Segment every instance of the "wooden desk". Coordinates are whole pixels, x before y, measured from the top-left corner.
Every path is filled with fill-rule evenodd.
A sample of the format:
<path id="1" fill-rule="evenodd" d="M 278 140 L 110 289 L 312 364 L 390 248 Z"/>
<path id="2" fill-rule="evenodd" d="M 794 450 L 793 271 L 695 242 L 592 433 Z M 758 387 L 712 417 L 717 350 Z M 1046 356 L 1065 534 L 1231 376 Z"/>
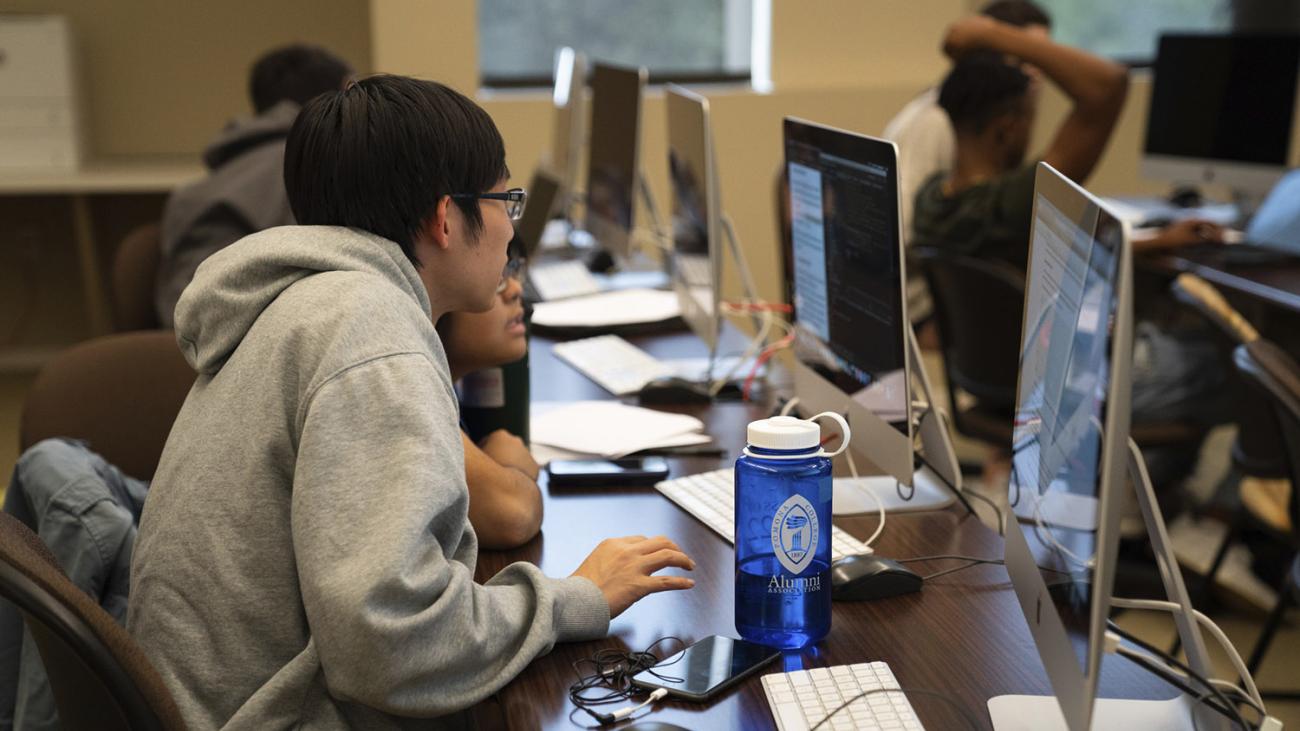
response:
<path id="1" fill-rule="evenodd" d="M 1137 257 L 1138 264 L 1149 270 L 1170 275 L 1186 272 L 1194 274 L 1228 292 L 1247 296 L 1269 307 L 1300 315 L 1300 257 L 1266 264 L 1243 264 L 1227 262 L 1221 254 L 1199 252 L 1174 252 L 1161 256 Z"/>
<path id="2" fill-rule="evenodd" d="M 544 534 L 519 550 L 481 554 L 477 577 L 483 581 L 513 561 L 532 561 L 553 576 L 569 575 L 601 539 L 629 534 L 668 535 L 697 562 L 695 589 L 649 596 L 612 621 L 608 639 L 558 645 L 480 708 L 481 718 L 501 717 L 512 729 L 591 727 L 593 720 L 570 705 L 566 689 L 574 678 L 572 663 L 606 647 L 640 650 L 661 637 L 675 635 L 689 643 L 712 634 L 736 635 L 733 623 L 733 551 L 730 544 L 652 489 L 551 490 L 543 486 L 545 505 Z M 785 657 L 766 672 L 878 660 L 888 661 L 902 686 L 942 690 L 987 723 L 986 702 L 991 695 L 1051 692 L 1005 571 L 1001 566 L 979 566 L 936 580 L 920 593 L 868 603 L 835 603 L 830 637 L 812 649 Z M 909 557 L 948 553 L 1001 557 L 1001 538 L 958 508 L 932 513 L 891 516 L 877 546 L 884 556 Z M 692 729 L 763 729 L 775 727 L 757 675 L 707 705 L 671 701 L 662 704 L 646 720 L 670 722 Z M 680 410 L 700 416 L 730 457 L 672 459 L 674 477 L 730 464 L 743 443 L 745 423 L 766 414 L 765 409 L 740 403 Z M 532 387 L 537 398 L 549 400 L 607 398 L 603 391 L 553 356 L 550 342 L 535 337 L 532 343 Z M 1176 691 L 1126 661 L 1107 658 L 1101 692 L 1112 697 L 1171 698 Z M 918 695 L 910 700 L 924 724 L 933 731 L 963 728 L 962 720 L 943 703 Z M 638 339 L 637 344 L 659 357 L 698 355 L 704 346 L 687 335 Z M 837 524 L 859 538 L 866 538 L 877 524 L 874 517 L 836 519 Z"/>

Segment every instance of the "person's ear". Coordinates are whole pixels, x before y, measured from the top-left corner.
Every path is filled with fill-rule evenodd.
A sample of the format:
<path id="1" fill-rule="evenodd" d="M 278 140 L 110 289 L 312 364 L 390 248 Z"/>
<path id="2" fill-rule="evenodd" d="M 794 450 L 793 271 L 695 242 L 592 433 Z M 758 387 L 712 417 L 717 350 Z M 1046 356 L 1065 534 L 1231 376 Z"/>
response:
<path id="1" fill-rule="evenodd" d="M 451 227 L 450 214 L 451 196 L 443 196 L 439 201 L 434 211 L 428 218 L 425 225 L 425 231 L 435 247 L 445 250 L 450 247 L 450 233 Z"/>
<path id="2" fill-rule="evenodd" d="M 1008 146 L 1015 137 L 1015 128 L 1017 121 L 1016 116 L 1009 114 L 1001 114 L 990 122 L 990 140 L 999 148 L 1004 148 Z"/>

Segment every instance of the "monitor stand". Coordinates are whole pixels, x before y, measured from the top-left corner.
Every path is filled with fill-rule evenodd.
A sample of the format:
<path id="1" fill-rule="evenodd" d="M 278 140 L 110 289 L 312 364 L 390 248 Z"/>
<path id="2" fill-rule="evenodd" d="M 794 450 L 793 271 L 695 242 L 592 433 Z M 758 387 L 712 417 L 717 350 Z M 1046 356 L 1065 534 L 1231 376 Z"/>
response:
<path id="1" fill-rule="evenodd" d="M 1179 604 L 1183 610 L 1173 615 L 1179 636 L 1186 651 L 1188 665 L 1199 674 L 1209 678 L 1211 666 L 1172 547 L 1142 456 L 1135 442 L 1130 438 L 1128 442 L 1128 476 L 1136 491 L 1143 518 L 1168 600 Z M 1099 698 L 1094 702 L 1091 729 L 1139 728 L 1157 731 L 1190 731 L 1228 728 L 1227 719 L 1184 694 L 1168 700 L 1138 700 Z M 1055 696 L 1007 695 L 990 698 L 988 707 L 993 727 L 996 731 L 1069 731 Z"/>
<path id="2" fill-rule="evenodd" d="M 952 504 L 963 487 L 962 476 L 951 438 L 951 432 L 946 415 L 935 403 L 931 386 L 913 329 L 907 326 L 908 346 L 912 368 L 924 398 L 925 408 L 918 421 L 917 431 L 925 463 L 913 473 L 912 488 L 900 488 L 893 477 L 878 476 L 834 479 L 833 515 L 853 515 L 876 512 L 883 506 L 887 512 L 915 512 L 945 509 Z"/>

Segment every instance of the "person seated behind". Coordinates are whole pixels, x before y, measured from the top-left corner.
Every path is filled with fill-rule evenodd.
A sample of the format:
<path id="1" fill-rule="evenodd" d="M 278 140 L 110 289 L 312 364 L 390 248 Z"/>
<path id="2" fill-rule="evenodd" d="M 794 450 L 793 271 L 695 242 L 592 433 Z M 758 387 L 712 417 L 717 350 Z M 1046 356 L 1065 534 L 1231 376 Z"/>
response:
<path id="1" fill-rule="evenodd" d="M 297 224 L 248 236 L 214 255 L 200 269 L 177 305 L 177 339 L 198 377 L 172 428 L 145 505 L 134 553 L 127 626 L 168 687 L 189 728 L 396 728 L 438 717 L 420 727 L 466 726 L 465 710 L 494 693 L 557 642 L 602 638 L 612 618 L 649 593 L 693 586 L 687 577 L 654 575 L 662 569 L 695 566 L 667 537 L 603 540 L 568 579 L 546 577 L 530 562 L 512 564 L 481 585 L 474 580 L 479 544 L 467 516 L 469 499 L 455 397 L 444 349 L 433 323 L 450 311 L 488 311 L 505 268 L 512 225 L 503 195 L 508 177 L 503 140 L 491 118 L 470 99 L 436 82 L 377 75 L 306 103 L 286 139 L 285 186 Z"/>
<path id="2" fill-rule="evenodd" d="M 922 184 L 936 173 L 951 170 L 955 157 L 956 139 L 950 119 L 938 102 L 939 86 L 932 86 L 910 101 L 886 126 L 883 137 L 897 143 L 900 198 L 900 214 L 903 230 L 910 238 L 913 207 L 916 193 Z M 978 14 L 1045 38 L 1050 37 L 1051 19 L 1047 12 L 1031 0 L 994 0 L 983 7 Z"/>
<path id="3" fill-rule="evenodd" d="M 161 327 L 173 328 L 175 305 L 200 264 L 210 255 L 248 234 L 276 226 L 295 223 L 284 189 L 283 174 L 284 141 L 301 105 L 321 93 L 341 89 L 354 72 L 345 60 L 320 47 L 292 45 L 272 50 L 258 59 L 251 69 L 249 88 L 255 116 L 233 120 L 204 152 L 203 161 L 209 172 L 206 178 L 173 191 L 165 206 L 161 226 L 161 260 L 155 287 L 155 306 Z"/>
<path id="4" fill-rule="evenodd" d="M 527 543 L 540 531 L 542 515 L 541 493 L 536 481 L 540 470 L 523 440 L 502 428 L 489 433 L 477 445 L 462 431 L 466 477 L 469 493 L 468 517 L 478 537 L 480 548 L 507 549 Z M 492 309 L 482 313 L 450 312 L 437 321 L 436 329 L 446 351 L 452 381 L 458 383 L 466 376 L 477 371 L 515 362 L 526 356 L 528 345 L 524 323 L 523 286 L 517 276 L 503 276 Z"/>
<path id="5" fill-rule="evenodd" d="M 913 245 L 951 254 L 1005 261 L 1021 272 L 1027 271 L 1036 163 L 1024 163 L 1036 109 L 1039 87 L 1019 65 L 1007 62 L 1008 55 L 1037 68 L 1067 94 L 1073 106 L 1040 159 L 1080 184 L 1091 174 L 1106 146 L 1127 93 L 1126 68 L 1076 49 L 1056 44 L 1040 35 L 978 16 L 959 21 L 950 28 L 944 49 L 958 61 L 942 85 L 938 101 L 951 118 L 959 140 L 952 172 L 933 174 L 916 195 Z M 1223 420 L 1222 387 L 1226 373 L 1211 341 L 1167 333 L 1148 323 L 1139 323 L 1134 340 L 1132 403 L 1134 423 L 1187 420 L 1207 426 Z M 1220 229 L 1205 222 L 1189 220 L 1173 224 L 1150 238 L 1134 242 L 1135 252 L 1220 238 Z M 1147 457 L 1158 482 L 1171 475 L 1156 464 L 1155 454 Z"/>
<path id="6" fill-rule="evenodd" d="M 977 16 L 954 23 L 945 42 L 945 50 L 958 60 L 941 87 L 939 101 L 956 129 L 958 142 L 953 170 L 934 174 L 922 184 L 915 201 L 913 245 L 1005 261 L 1024 272 L 1027 263 L 1036 162 L 1024 162 L 1037 108 L 1040 86 L 1019 64 L 1005 62 L 1011 56 L 1034 66 L 1063 89 L 1073 106 L 1040 159 L 1080 184 L 1091 174 L 1106 146 L 1126 97 L 1127 71 L 1123 66 L 1051 41 L 1040 34 Z M 1136 252 L 1220 238 L 1221 230 L 1204 221 L 1186 220 L 1169 226 L 1154 237 L 1135 242 Z"/>

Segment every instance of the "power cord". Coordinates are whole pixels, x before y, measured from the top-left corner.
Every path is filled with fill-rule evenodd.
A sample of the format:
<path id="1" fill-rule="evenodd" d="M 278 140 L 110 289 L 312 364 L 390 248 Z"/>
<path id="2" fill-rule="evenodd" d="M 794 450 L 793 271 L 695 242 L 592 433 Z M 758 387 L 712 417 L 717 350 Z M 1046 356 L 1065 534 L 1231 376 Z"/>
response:
<path id="1" fill-rule="evenodd" d="M 653 650 L 664 642 L 677 642 L 685 649 L 687 642 L 675 636 L 667 636 L 655 641 L 638 653 L 612 648 L 604 649 L 589 657 L 571 663 L 577 679 L 569 688 L 569 697 L 576 710 L 581 710 L 602 725 L 616 723 L 662 698 L 668 693 L 665 689 L 655 689 L 647 700 L 635 706 L 628 706 L 609 713 L 598 711 L 595 707 L 629 700 L 646 691 L 632 684 L 632 678 L 643 671 L 650 671 L 652 675 L 667 682 L 680 682 L 684 679 L 660 673 L 654 668 L 661 661 Z M 662 665 L 659 669 L 670 666 L 681 660 L 684 654 L 679 651 L 677 659 Z M 593 670 L 585 674 L 581 670 L 587 665 Z"/>
<path id="2" fill-rule="evenodd" d="M 1211 686 L 1203 693 L 1198 693 L 1194 687 L 1187 682 L 1188 676 L 1181 675 L 1172 671 L 1149 656 L 1124 647 L 1118 647 L 1116 653 L 1160 678 L 1189 696 L 1224 716 L 1244 729 L 1248 730 L 1253 728 L 1232 703 L 1228 702 L 1221 692 Z M 1211 700 L 1211 694 L 1222 700 Z"/>
<path id="3" fill-rule="evenodd" d="M 1108 631 L 1137 646 L 1150 654 L 1145 655 L 1123 647 L 1116 647 L 1117 653 L 1136 663 L 1192 696 L 1199 697 L 1199 693 L 1188 684 L 1186 680 L 1195 680 L 1209 692 L 1217 702 L 1211 702 L 1207 697 L 1203 702 L 1208 706 L 1240 724 L 1242 728 L 1251 729 L 1251 725 L 1247 723 L 1235 704 L 1229 701 L 1222 691 L 1208 680 L 1176 658 L 1125 630 L 1112 620 L 1107 620 Z M 1182 674 L 1172 671 L 1170 667 L 1178 669 Z M 1157 659 L 1166 665 L 1161 666 Z"/>
<path id="4" fill-rule="evenodd" d="M 934 556 L 919 557 L 904 559 L 897 559 L 896 562 L 900 564 L 926 562 L 942 560 L 954 560 L 967 561 L 965 565 L 939 571 L 922 577 L 922 581 L 928 581 L 935 578 L 967 569 L 979 565 L 1004 565 L 1004 561 L 1000 559 L 992 559 L 961 555 L 936 555 Z"/>
<path id="5" fill-rule="evenodd" d="M 816 731 L 828 722 L 833 716 L 857 701 L 868 696 L 884 693 L 896 693 L 924 695 L 940 699 L 959 712 L 970 728 L 979 730 L 981 726 L 975 716 L 964 706 L 950 696 L 941 692 L 927 689 L 911 688 L 903 688 L 880 688 L 868 690 L 860 693 L 834 709 L 829 714 L 810 729 L 810 731 Z"/>
<path id="6" fill-rule="evenodd" d="M 1241 680 L 1244 684 L 1248 695 L 1253 701 L 1252 705 L 1262 711 L 1264 703 L 1248 668 L 1238 652 L 1224 632 L 1209 617 L 1198 610 L 1193 609 L 1194 618 L 1199 625 L 1207 629 L 1227 654 Z M 1118 597 L 1111 597 L 1111 605 L 1118 608 L 1151 610 L 1182 613 L 1181 605 L 1168 601 L 1133 599 Z"/>
<path id="7" fill-rule="evenodd" d="M 936 468 L 918 451 L 916 455 L 920 463 L 936 474 L 945 485 L 963 505 L 971 515 L 979 516 L 965 496 L 966 491 L 958 488 L 944 476 L 942 472 Z M 902 494 L 901 482 L 897 488 L 899 496 L 905 500 L 911 500 L 915 492 L 915 486 L 905 498 Z M 999 516 L 999 524 L 1001 524 L 1001 511 L 994 506 Z"/>

